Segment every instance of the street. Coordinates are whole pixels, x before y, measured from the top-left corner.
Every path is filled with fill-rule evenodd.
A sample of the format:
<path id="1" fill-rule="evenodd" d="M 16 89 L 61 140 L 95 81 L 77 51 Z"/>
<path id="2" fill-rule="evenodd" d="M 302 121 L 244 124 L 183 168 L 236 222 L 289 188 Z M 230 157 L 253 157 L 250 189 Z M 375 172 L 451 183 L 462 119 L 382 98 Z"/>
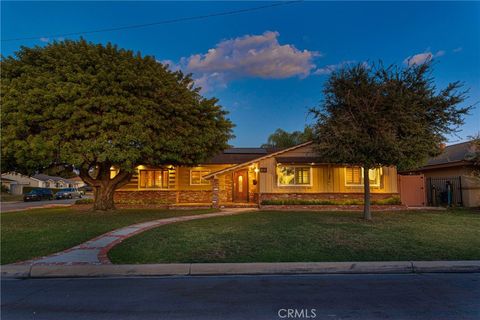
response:
<path id="1" fill-rule="evenodd" d="M 49 200 L 35 201 L 23 202 L 1 202 L 1 211 L 4 212 L 21 210 L 25 209 L 40 208 L 44 206 L 51 205 L 60 205 L 64 204 L 64 205 L 76 203 L 74 202 L 79 199 L 76 198 L 74 199 Z M 84 196 L 81 198 L 88 198 L 91 196 Z"/>
<path id="2" fill-rule="evenodd" d="M 459 274 L 337 275 L 259 276 L 188 277 L 130 278 L 48 279 L 2 280 L 2 319 L 210 319 L 414 319 L 480 319 L 480 274 Z"/>

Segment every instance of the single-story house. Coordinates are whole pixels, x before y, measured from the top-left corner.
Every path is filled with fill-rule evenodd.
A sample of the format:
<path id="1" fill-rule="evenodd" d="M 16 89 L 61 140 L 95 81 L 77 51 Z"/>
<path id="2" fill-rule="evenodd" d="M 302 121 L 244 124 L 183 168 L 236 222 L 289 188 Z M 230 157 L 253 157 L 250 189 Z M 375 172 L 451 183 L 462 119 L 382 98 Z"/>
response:
<path id="1" fill-rule="evenodd" d="M 43 174 L 38 174 L 31 176 L 29 176 L 14 172 L 9 172 L 1 175 L 2 180 L 8 179 L 14 181 L 15 181 L 15 188 L 11 189 L 12 193 L 17 194 L 23 194 L 23 187 L 50 188 L 61 188 L 78 187 L 84 185 L 83 181 L 73 180 L 67 179 L 60 177 Z"/>
<path id="2" fill-rule="evenodd" d="M 116 191 L 115 197 L 116 201 L 155 201 L 171 204 L 210 204 L 214 207 L 241 203 L 246 204 L 258 204 L 264 200 L 287 199 L 323 199 L 328 200 L 359 199 L 363 198 L 363 171 L 362 167 L 331 164 L 322 162 L 314 151 L 312 142 L 308 142 L 281 150 L 262 148 L 234 148 L 228 149 L 205 162 L 193 167 L 166 165 L 162 167 L 138 166 L 135 173 L 128 184 Z M 369 171 L 372 199 L 382 199 L 398 195 L 397 186 L 397 172 L 395 167 L 381 167 Z M 116 173 L 112 167 L 112 178 Z"/>
<path id="3" fill-rule="evenodd" d="M 480 206 L 480 166 L 476 165 L 474 159 L 474 155 L 477 150 L 475 144 L 471 141 L 445 146 L 442 152 L 439 156 L 429 159 L 425 165 L 416 169 L 402 172 L 399 174 L 421 174 L 425 175 L 427 196 L 430 205 L 436 202 L 432 193 L 432 188 L 437 188 L 437 194 L 446 191 L 446 184 L 449 182 L 454 190 L 454 200 L 466 207 L 476 207 Z"/>

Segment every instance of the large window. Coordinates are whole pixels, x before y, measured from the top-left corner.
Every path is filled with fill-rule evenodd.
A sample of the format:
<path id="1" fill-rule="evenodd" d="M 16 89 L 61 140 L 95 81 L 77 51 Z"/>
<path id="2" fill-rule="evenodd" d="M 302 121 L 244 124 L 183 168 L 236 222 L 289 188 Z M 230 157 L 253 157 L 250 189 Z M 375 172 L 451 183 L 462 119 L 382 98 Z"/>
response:
<path id="1" fill-rule="evenodd" d="M 278 186 L 293 186 L 298 185 L 300 186 L 311 185 L 311 167 L 284 166 L 277 166 Z"/>
<path id="2" fill-rule="evenodd" d="M 364 176 L 364 169 L 356 166 L 350 167 L 345 167 L 345 186 L 363 186 Z M 380 180 L 382 173 L 382 168 L 375 168 L 373 169 L 369 169 L 368 173 L 371 186 L 380 186 Z"/>
<path id="3" fill-rule="evenodd" d="M 191 170 L 190 173 L 190 184 L 193 185 L 209 185 L 211 181 L 204 179 L 204 176 L 210 173 L 210 171 L 206 170 Z"/>
<path id="4" fill-rule="evenodd" d="M 168 188 L 168 184 L 169 170 L 139 170 L 139 188 L 159 188 L 164 189 Z"/>

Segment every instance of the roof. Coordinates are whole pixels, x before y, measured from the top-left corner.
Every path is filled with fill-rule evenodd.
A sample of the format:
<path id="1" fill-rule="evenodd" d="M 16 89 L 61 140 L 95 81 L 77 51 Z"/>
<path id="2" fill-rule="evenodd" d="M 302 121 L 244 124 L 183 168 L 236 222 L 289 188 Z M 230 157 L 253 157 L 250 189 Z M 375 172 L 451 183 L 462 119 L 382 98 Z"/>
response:
<path id="1" fill-rule="evenodd" d="M 70 181 L 71 180 L 56 176 L 51 176 L 44 174 L 35 174 L 37 175 L 33 175 L 32 177 L 38 180 L 44 181 L 48 181 L 49 180 L 57 182 L 57 181 L 61 181 L 70 182 Z"/>
<path id="2" fill-rule="evenodd" d="M 274 152 L 280 150 L 275 148 L 229 148 L 218 154 L 209 160 L 205 161 L 204 164 L 237 164 L 249 161 L 266 155 Z"/>
<path id="3" fill-rule="evenodd" d="M 475 147 L 471 140 L 466 142 L 460 143 L 452 145 L 446 146 L 442 153 L 438 157 L 430 158 L 427 162 L 423 167 L 450 164 L 467 161 L 471 160 L 472 155 L 475 151 Z"/>
<path id="4" fill-rule="evenodd" d="M 237 164 L 228 168 L 216 171 L 209 174 L 204 177 L 204 178 L 208 179 L 213 177 L 219 174 L 221 174 L 238 169 L 239 168 L 246 166 L 258 161 L 278 155 L 282 154 L 289 151 L 293 150 L 309 145 L 313 143 L 312 141 L 307 141 L 309 142 L 302 143 L 295 146 L 279 150 L 274 152 L 268 153 L 263 155 L 259 154 L 260 156 L 244 162 L 240 163 Z"/>
<path id="5" fill-rule="evenodd" d="M 323 163 L 325 162 L 320 159 L 322 158 L 311 156 L 305 156 L 301 157 L 275 157 L 277 163 L 292 164 L 316 164 Z"/>

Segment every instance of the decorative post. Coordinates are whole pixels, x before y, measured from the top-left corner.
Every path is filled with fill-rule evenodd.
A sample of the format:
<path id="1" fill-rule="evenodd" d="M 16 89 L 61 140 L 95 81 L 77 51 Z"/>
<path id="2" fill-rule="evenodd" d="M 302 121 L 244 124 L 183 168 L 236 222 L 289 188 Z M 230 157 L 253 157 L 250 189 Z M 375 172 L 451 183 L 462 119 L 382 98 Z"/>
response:
<path id="1" fill-rule="evenodd" d="M 212 183 L 212 208 L 219 208 L 219 179 L 216 177 L 214 177 Z"/>

